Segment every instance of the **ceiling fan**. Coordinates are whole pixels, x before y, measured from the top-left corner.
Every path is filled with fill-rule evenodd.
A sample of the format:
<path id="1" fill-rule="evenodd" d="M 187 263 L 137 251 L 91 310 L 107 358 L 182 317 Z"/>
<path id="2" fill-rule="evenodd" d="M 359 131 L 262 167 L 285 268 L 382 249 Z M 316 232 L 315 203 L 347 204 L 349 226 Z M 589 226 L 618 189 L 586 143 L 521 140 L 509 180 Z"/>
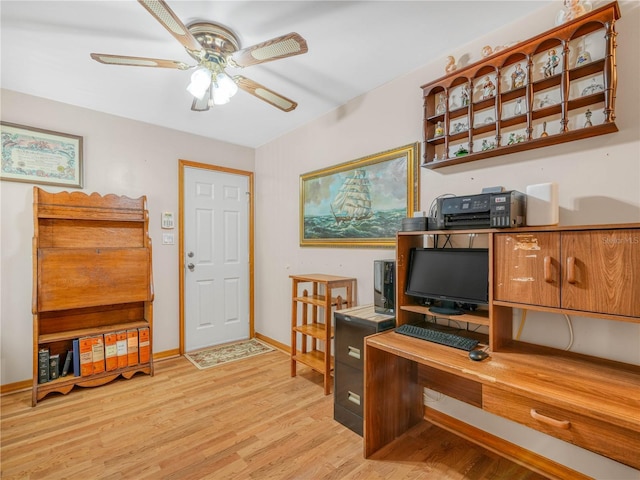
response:
<path id="1" fill-rule="evenodd" d="M 137 0 L 140 4 L 154 16 L 185 48 L 188 54 L 196 61 L 198 65 L 191 65 L 178 61 L 141 57 L 91 53 L 91 58 L 103 64 L 165 68 L 184 70 L 195 69 L 191 77 L 191 82 L 187 89 L 194 97 L 191 109 L 195 111 L 207 111 L 211 106 L 227 103 L 239 88 L 286 112 L 294 110 L 297 106 L 296 102 L 267 88 L 260 84 L 241 75 L 229 76 L 225 71 L 226 67 L 246 67 L 308 52 L 306 40 L 296 33 L 290 33 L 243 49 L 239 49 L 239 41 L 233 32 L 217 24 L 209 22 L 198 22 L 185 26 L 164 0 Z"/>

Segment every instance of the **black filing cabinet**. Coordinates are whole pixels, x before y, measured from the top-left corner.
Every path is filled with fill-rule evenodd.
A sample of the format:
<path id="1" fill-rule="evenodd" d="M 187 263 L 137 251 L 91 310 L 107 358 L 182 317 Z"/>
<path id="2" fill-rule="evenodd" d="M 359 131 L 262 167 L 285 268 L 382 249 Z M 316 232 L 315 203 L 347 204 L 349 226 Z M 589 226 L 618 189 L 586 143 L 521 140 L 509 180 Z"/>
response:
<path id="1" fill-rule="evenodd" d="M 395 327 L 395 316 L 376 313 L 373 304 L 338 311 L 334 313 L 335 324 L 334 403 L 334 419 L 347 427 L 362 436 L 363 432 L 364 379 L 364 340 L 366 336 Z"/>

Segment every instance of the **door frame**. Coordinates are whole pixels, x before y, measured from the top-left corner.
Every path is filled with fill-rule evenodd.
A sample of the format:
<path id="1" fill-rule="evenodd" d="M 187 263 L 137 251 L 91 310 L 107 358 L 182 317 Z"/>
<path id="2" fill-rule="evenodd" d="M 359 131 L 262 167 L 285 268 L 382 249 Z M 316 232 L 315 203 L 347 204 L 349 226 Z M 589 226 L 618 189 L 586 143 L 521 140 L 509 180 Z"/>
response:
<path id="1" fill-rule="evenodd" d="M 179 247 L 178 251 L 179 261 L 179 334 L 180 340 L 179 353 L 184 356 L 185 351 L 185 301 L 184 297 L 185 277 L 184 217 L 184 172 L 185 168 L 196 168 L 247 177 L 249 193 L 249 216 L 248 235 L 249 257 L 248 273 L 249 277 L 249 338 L 254 338 L 255 334 L 254 327 L 254 176 L 253 172 L 180 159 L 178 163 L 179 169 L 178 175 L 179 181 L 179 211 L 178 215 L 179 233 Z"/>

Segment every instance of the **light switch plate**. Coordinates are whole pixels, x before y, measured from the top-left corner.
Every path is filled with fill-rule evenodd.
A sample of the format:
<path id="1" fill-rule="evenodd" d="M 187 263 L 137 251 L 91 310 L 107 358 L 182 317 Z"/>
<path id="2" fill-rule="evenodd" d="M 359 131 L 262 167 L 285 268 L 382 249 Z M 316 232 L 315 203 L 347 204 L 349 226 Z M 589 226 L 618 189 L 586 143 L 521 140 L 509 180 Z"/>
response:
<path id="1" fill-rule="evenodd" d="M 162 244 L 165 245 L 174 245 L 174 234 L 172 233 L 163 233 L 162 236 Z"/>

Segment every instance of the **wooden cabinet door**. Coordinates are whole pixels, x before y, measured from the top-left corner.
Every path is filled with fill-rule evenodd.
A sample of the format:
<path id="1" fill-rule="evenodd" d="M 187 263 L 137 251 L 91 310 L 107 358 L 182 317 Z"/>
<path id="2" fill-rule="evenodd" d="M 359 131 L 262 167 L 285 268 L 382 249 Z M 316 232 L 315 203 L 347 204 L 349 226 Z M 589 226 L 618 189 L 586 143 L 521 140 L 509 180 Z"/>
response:
<path id="1" fill-rule="evenodd" d="M 610 230 L 570 232 L 562 232 L 562 308 L 635 317 L 640 317 L 640 229 Z"/>
<path id="2" fill-rule="evenodd" d="M 560 243 L 559 232 L 535 232 L 533 233 L 499 233 L 494 235 L 494 281 L 493 286 L 494 300 L 551 307 L 560 307 L 560 253 L 559 249 Z"/>

